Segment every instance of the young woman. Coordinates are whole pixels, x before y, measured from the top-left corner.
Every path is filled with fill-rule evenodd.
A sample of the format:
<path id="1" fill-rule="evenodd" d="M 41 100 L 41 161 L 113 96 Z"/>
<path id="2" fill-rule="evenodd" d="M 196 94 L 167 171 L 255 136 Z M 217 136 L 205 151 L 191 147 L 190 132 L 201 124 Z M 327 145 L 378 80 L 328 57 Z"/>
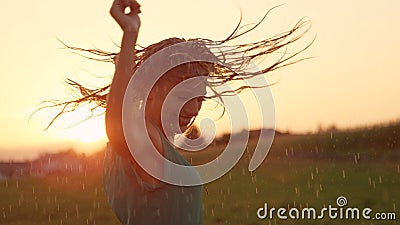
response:
<path id="1" fill-rule="evenodd" d="M 62 110 L 56 118 L 63 113 L 75 110 L 79 104 L 96 102 L 98 106 L 106 108 L 106 129 L 109 140 L 104 165 L 104 186 L 109 204 L 122 224 L 133 225 L 133 224 L 196 225 L 203 224 L 202 203 L 202 186 L 181 186 L 166 183 L 147 173 L 132 155 L 123 131 L 123 105 L 125 93 L 133 74 L 152 56 L 168 47 L 181 43 L 187 43 L 186 39 L 176 38 L 170 38 L 141 49 L 135 49 L 140 27 L 140 5 L 134 0 L 114 0 L 110 13 L 123 31 L 120 53 L 110 53 L 95 49 L 70 48 L 76 50 L 88 52 L 104 58 L 99 60 L 115 63 L 115 73 L 111 84 L 97 89 L 89 89 L 71 80 L 67 80 L 69 84 L 80 92 L 82 96 L 71 101 L 57 102 L 53 106 L 61 106 Z M 177 95 L 176 101 L 183 101 L 177 117 L 179 129 L 183 133 L 188 131 L 199 112 L 204 100 L 212 98 L 219 98 L 225 94 L 235 94 L 252 86 L 242 86 L 235 90 L 219 92 L 215 87 L 236 80 L 242 80 L 247 78 L 264 74 L 301 60 L 291 60 L 298 54 L 309 47 L 309 45 L 291 55 L 286 55 L 286 51 L 281 51 L 281 56 L 257 73 L 239 73 L 230 68 L 240 68 L 251 60 L 283 50 L 290 44 L 300 39 L 307 31 L 309 27 L 307 21 L 300 20 L 290 31 L 256 42 L 234 45 L 229 48 L 220 48 L 215 46 L 227 43 L 242 36 L 255 29 L 264 19 L 252 27 L 238 25 L 232 34 L 222 41 L 215 41 L 204 39 L 195 39 L 196 43 L 195 50 L 221 61 L 221 63 L 199 62 L 185 63 L 168 70 L 152 87 L 146 100 L 145 115 L 146 132 L 157 152 L 170 161 L 181 165 L 192 166 L 180 154 L 169 140 L 163 126 L 162 109 L 168 95 L 177 85 L 194 77 L 204 77 L 199 82 L 188 82 L 185 91 L 189 94 L 193 92 L 201 93 L 194 98 L 181 100 Z M 167 173 L 163 163 L 150 158 L 150 163 L 161 176 Z M 213 96 L 206 96 L 207 88 L 211 89 Z M 164 56 L 167 62 L 175 53 Z M 193 168 L 191 175 L 195 177 L 199 176 Z M 145 158 L 147 149 L 141 149 Z M 191 56 L 183 49 L 183 54 Z M 237 52 L 247 57 L 237 56 Z M 131 9 L 129 13 L 125 13 L 127 8 Z M 212 51 L 214 47 L 218 51 Z M 231 58 L 230 62 L 225 60 Z"/>
<path id="2" fill-rule="evenodd" d="M 109 91 L 106 113 L 106 128 L 109 141 L 105 163 L 104 184 L 109 203 L 122 224 L 203 224 L 202 207 L 202 186 L 182 187 L 163 183 L 145 172 L 132 156 L 126 143 L 122 127 L 122 107 L 124 95 L 135 66 L 136 56 L 134 50 L 140 26 L 140 20 L 138 16 L 140 12 L 140 6 L 136 1 L 126 0 L 115 0 L 110 11 L 112 16 L 119 24 L 124 32 L 121 45 L 121 50 L 119 54 L 114 77 Z M 198 75 L 189 70 L 187 66 L 180 66 L 169 71 L 155 84 L 149 95 L 146 106 L 146 122 L 148 135 L 156 149 L 170 160 L 183 165 L 190 165 L 175 149 L 168 141 L 162 131 L 161 114 L 161 107 L 167 95 L 173 87 L 185 79 Z M 199 112 L 203 100 L 200 96 L 185 103 L 179 116 L 179 125 L 184 132 L 192 120 Z M 160 47 L 183 41 L 179 39 L 170 39 L 158 44 Z M 163 172 L 163 162 L 153 164 Z M 126 7 L 130 7 L 131 12 L 127 14 L 123 13 Z M 206 89 L 203 83 L 199 89 Z"/>

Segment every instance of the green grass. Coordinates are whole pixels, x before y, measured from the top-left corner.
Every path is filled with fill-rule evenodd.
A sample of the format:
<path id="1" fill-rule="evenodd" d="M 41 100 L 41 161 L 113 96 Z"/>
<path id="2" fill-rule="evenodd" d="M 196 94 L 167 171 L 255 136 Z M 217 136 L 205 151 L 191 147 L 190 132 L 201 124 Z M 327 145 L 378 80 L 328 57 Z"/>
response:
<path id="1" fill-rule="evenodd" d="M 395 163 L 379 163 L 375 164 L 367 163 L 353 163 L 303 160 L 302 161 L 282 160 L 277 161 L 269 160 L 251 176 L 246 170 L 247 164 L 239 165 L 226 176 L 206 186 L 210 195 L 204 195 L 205 213 L 208 224 L 313 224 L 357 224 L 355 220 L 331 220 L 327 219 L 315 221 L 311 220 L 259 220 L 256 216 L 257 209 L 267 203 L 271 207 L 294 207 L 299 208 L 307 206 L 320 209 L 330 204 L 336 207 L 336 199 L 340 196 L 344 196 L 348 199 L 348 207 L 371 208 L 376 212 L 393 212 L 395 207 L 399 208 L 400 200 L 400 193 L 399 189 L 400 179 L 400 174 Z M 395 222 L 383 223 L 379 221 L 371 224 L 396 224 Z M 372 222 L 360 220 L 366 224 Z"/>
<path id="2" fill-rule="evenodd" d="M 361 145 L 363 135 L 354 133 L 345 135 L 341 133 L 301 136 L 283 136 L 276 139 L 266 161 L 251 175 L 247 170 L 249 159 L 247 153 L 237 165 L 227 174 L 221 178 L 204 186 L 203 201 L 205 224 L 241 224 L 245 225 L 280 224 L 400 224 L 398 217 L 396 221 L 356 220 L 332 220 L 326 217 L 321 220 L 287 220 L 269 219 L 261 220 L 256 217 L 257 209 L 267 203 L 269 207 L 294 207 L 299 208 L 307 206 L 319 209 L 330 204 L 335 207 L 337 197 L 346 196 L 349 207 L 372 208 L 374 212 L 395 212 L 400 218 L 400 172 L 397 147 L 392 144 L 379 148 L 377 143 Z M 38 178 L 30 178 L 0 182 L 0 223 L 5 225 L 34 224 L 74 225 L 79 224 L 120 224 L 107 204 L 102 186 L 101 173 L 87 174 L 71 174 L 67 173 Z M 212 158 L 220 152 L 216 148 L 192 161 L 203 161 L 207 158 Z M 354 142 L 344 142 L 350 139 Z M 250 149 L 255 143 L 250 143 Z"/>
<path id="3" fill-rule="evenodd" d="M 206 185 L 203 195 L 205 224 L 270 224 L 334 224 L 354 224 L 356 221 L 334 220 L 325 219 L 317 221 L 309 220 L 259 220 L 256 216 L 257 209 L 267 203 L 271 207 L 299 207 L 308 205 L 319 209 L 328 204 L 336 206 L 336 198 L 342 195 L 347 197 L 349 206 L 362 208 L 369 207 L 375 211 L 388 212 L 393 212 L 395 207 L 400 207 L 400 174 L 396 163 L 356 163 L 330 161 L 296 160 L 279 160 L 267 159 L 263 165 L 251 175 L 247 170 L 247 164 L 243 161 L 221 179 Z M 0 183 L 1 207 L 0 224 L 110 224 L 119 224 L 106 202 L 102 187 L 100 174 L 82 175 L 64 174 L 64 175 L 6 181 Z M 397 224 L 393 221 L 385 223 L 376 222 L 371 224 Z M 371 221 L 360 221 L 369 225 Z"/>
<path id="4" fill-rule="evenodd" d="M 11 225 L 24 224 L 102 224 L 119 224 L 106 202 L 105 195 L 102 188 L 101 178 L 100 174 L 67 174 L 53 175 L 41 178 L 29 178 L 25 179 L 4 181 L 0 183 L 0 192 L 1 198 L 0 203 L 1 209 L 0 220 L 0 224 L 7 224 Z"/>

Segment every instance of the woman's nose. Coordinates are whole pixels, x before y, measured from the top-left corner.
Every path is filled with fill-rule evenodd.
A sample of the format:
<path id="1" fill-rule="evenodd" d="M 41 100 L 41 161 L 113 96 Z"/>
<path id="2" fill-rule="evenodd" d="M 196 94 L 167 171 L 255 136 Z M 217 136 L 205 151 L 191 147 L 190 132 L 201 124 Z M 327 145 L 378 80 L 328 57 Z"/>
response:
<path id="1" fill-rule="evenodd" d="M 197 116 L 198 113 L 200 109 L 201 105 L 201 103 L 196 99 L 198 98 L 194 98 L 187 102 L 185 104 L 182 110 L 184 116 L 191 116 L 189 117 Z"/>

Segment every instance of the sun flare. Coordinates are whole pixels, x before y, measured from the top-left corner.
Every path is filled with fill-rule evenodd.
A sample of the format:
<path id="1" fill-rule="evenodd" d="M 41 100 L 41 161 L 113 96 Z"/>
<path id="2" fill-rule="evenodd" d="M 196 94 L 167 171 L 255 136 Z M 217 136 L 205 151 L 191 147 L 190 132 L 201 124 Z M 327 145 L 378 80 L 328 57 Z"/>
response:
<path id="1" fill-rule="evenodd" d="M 106 140 L 106 134 L 104 124 L 104 119 L 99 120 L 96 118 L 94 118 L 90 121 L 86 121 L 83 125 L 82 123 L 83 126 L 76 129 L 71 130 L 71 137 L 76 140 L 80 142 L 87 143 L 91 143 L 98 142 L 104 140 Z"/>
<path id="2" fill-rule="evenodd" d="M 54 134 L 57 138 L 80 143 L 85 144 L 89 144 L 102 142 L 106 143 L 107 139 L 104 123 L 104 117 L 94 117 L 89 119 L 74 126 L 62 129 L 57 129 Z"/>

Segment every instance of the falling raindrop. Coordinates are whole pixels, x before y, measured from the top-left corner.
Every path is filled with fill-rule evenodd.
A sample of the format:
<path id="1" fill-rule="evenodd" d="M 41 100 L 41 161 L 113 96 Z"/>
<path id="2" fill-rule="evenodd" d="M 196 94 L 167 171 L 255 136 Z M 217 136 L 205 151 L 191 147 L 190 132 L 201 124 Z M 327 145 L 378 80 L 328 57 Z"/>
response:
<path id="1" fill-rule="evenodd" d="M 379 183 L 382 184 L 382 178 L 383 177 L 379 176 Z"/>
<path id="2" fill-rule="evenodd" d="M 79 208 L 77 204 L 75 206 L 76 217 L 79 218 Z"/>
<path id="3" fill-rule="evenodd" d="M 143 100 L 140 100 L 139 103 L 138 109 L 140 109 L 138 110 L 142 109 L 143 105 Z"/>
<path id="4" fill-rule="evenodd" d="M 368 178 L 369 184 L 369 186 L 372 186 L 372 181 L 371 177 Z"/>
<path id="5" fill-rule="evenodd" d="M 311 174 L 311 180 L 314 180 L 314 175 L 312 171 Z"/>
<path id="6" fill-rule="evenodd" d="M 343 168 L 342 173 L 342 177 L 345 178 L 346 178 L 345 170 Z"/>
<path id="7" fill-rule="evenodd" d="M 255 183 L 256 181 L 256 175 L 253 175 L 251 178 L 252 183 Z"/>

